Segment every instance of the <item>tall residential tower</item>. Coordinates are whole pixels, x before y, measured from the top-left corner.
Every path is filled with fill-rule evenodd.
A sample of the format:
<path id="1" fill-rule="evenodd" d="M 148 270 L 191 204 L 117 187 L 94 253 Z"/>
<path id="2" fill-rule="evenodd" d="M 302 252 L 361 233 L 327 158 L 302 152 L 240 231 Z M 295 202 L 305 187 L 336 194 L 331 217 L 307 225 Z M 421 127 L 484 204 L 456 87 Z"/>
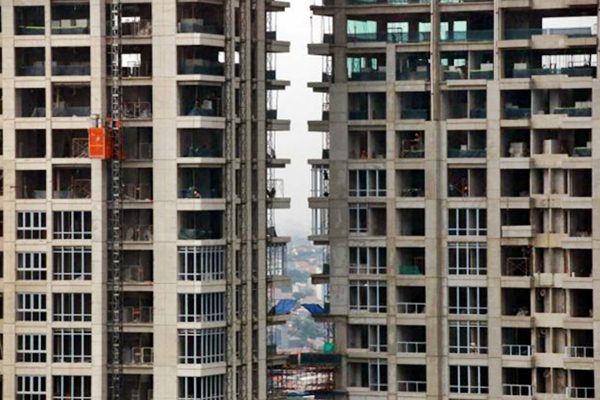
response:
<path id="1" fill-rule="evenodd" d="M 121 2 L 90 0 L 7 0 L 1 2 L 2 152 L 0 163 L 3 181 L 1 197 L 3 273 L 0 282 L 2 309 L 0 325 L 2 399 L 35 400 L 266 399 L 268 325 L 282 318 L 268 317 L 271 289 L 283 273 L 286 238 L 276 236 L 273 209 L 289 206 L 271 169 L 285 167 L 286 161 L 275 157 L 274 132 L 288 129 L 289 122 L 277 118 L 276 92 L 288 86 L 275 72 L 275 55 L 288 51 L 290 44 L 276 37 L 276 14 L 287 8 L 287 3 L 271 0 L 125 0 Z"/>
<path id="2" fill-rule="evenodd" d="M 598 398 L 600 379 L 599 348 L 600 292 L 598 268 L 593 267 L 600 257 L 600 163 L 600 121 L 600 85 L 597 80 L 598 0 L 325 0 L 311 8 L 326 29 L 317 42 L 309 45 L 309 52 L 324 59 L 322 80 L 308 84 L 325 98 L 322 119 L 309 122 L 309 129 L 326 135 L 322 158 L 310 161 L 313 172 L 313 192 L 309 201 L 314 217 L 311 240 L 326 247 L 328 259 L 314 281 L 328 286 L 327 319 L 333 324 L 335 343 L 343 359 L 335 385 L 352 399 L 417 399 Z"/>

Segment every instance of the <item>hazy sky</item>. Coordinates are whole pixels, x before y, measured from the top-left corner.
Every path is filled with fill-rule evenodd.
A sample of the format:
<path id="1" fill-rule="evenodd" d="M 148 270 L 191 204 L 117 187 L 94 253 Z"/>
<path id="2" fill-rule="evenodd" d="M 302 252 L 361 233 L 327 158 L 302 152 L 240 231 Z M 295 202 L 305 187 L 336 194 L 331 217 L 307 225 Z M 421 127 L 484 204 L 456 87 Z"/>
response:
<path id="1" fill-rule="evenodd" d="M 311 21 L 310 8 L 311 0 L 290 0 L 291 7 L 277 16 L 278 39 L 291 41 L 291 53 L 277 55 L 277 76 L 281 79 L 291 80 L 291 86 L 284 91 L 280 91 L 278 99 L 278 113 L 281 117 L 291 120 L 291 132 L 276 132 L 277 154 L 279 158 L 291 158 L 291 164 L 284 170 L 276 170 L 276 177 L 284 179 L 285 196 L 292 198 L 291 210 L 276 210 L 276 221 L 279 234 L 306 237 L 310 231 L 310 214 L 307 201 L 310 189 L 310 170 L 306 159 L 320 157 L 322 137 L 319 132 L 308 132 L 307 121 L 319 119 L 322 99 L 320 94 L 315 94 L 307 88 L 307 82 L 319 80 L 321 72 L 321 57 L 307 55 L 307 45 L 311 37 Z"/>

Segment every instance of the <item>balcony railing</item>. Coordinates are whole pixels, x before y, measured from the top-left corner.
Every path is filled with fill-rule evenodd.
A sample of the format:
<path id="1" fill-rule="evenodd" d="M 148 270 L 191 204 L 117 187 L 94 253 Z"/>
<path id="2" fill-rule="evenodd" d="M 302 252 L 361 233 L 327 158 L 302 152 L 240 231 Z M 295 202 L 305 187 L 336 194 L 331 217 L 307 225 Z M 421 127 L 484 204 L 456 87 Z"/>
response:
<path id="1" fill-rule="evenodd" d="M 575 358 L 594 358 L 594 350 L 592 346 L 566 346 L 565 349 L 565 356 Z"/>
<path id="2" fill-rule="evenodd" d="M 529 108 L 510 107 L 506 107 L 504 112 L 506 120 L 507 119 L 526 119 L 531 117 L 531 109 Z"/>
<path id="3" fill-rule="evenodd" d="M 153 319 L 153 307 L 149 306 L 142 306 L 136 307 L 130 306 L 126 306 L 122 308 L 123 312 L 123 323 L 152 323 Z"/>
<path id="4" fill-rule="evenodd" d="M 425 312 L 426 302 L 397 302 L 397 312 L 403 314 L 421 314 Z"/>
<path id="5" fill-rule="evenodd" d="M 426 342 L 417 342 L 399 341 L 398 344 L 398 352 L 403 353 L 425 353 L 426 351 Z"/>
<path id="6" fill-rule="evenodd" d="M 137 347 L 125 348 L 122 355 L 123 364 L 128 365 L 147 365 L 153 363 L 153 347 L 139 347 L 135 346 Z"/>
<path id="7" fill-rule="evenodd" d="M 539 28 L 531 28 L 509 29 L 505 30 L 504 35 L 504 40 L 510 40 L 529 39 L 533 36 L 546 35 L 561 35 L 570 38 L 593 37 L 594 35 L 591 27 L 576 27 L 572 28 L 549 28 L 545 29 Z"/>
<path id="8" fill-rule="evenodd" d="M 594 398 L 595 396 L 595 391 L 594 387 L 567 387 L 566 390 L 566 397 L 569 398 L 577 398 L 575 399 L 584 398 Z"/>
<path id="9" fill-rule="evenodd" d="M 513 384 L 503 384 L 503 394 L 506 396 L 524 396 L 529 397 L 533 395 L 533 385 Z"/>
<path id="10" fill-rule="evenodd" d="M 533 76 L 558 75 L 566 75 L 570 77 L 590 77 L 594 76 L 595 67 L 577 67 L 555 68 L 520 68 L 514 67 L 512 74 L 512 78 L 530 78 Z"/>
<path id="11" fill-rule="evenodd" d="M 524 345 L 512 344 L 510 345 L 503 345 L 502 347 L 503 351 L 503 355 L 514 356 L 525 356 L 527 357 L 532 355 L 533 351 L 533 349 L 531 345 Z"/>
<path id="12" fill-rule="evenodd" d="M 408 392 L 415 393 L 426 392 L 427 388 L 427 381 L 416 381 L 402 380 L 398 380 L 398 392 Z"/>
<path id="13" fill-rule="evenodd" d="M 62 106 L 58 106 L 54 105 L 52 111 L 52 115 L 55 117 L 83 117 L 90 116 L 90 106 L 72 106 L 66 105 Z"/>
<path id="14" fill-rule="evenodd" d="M 487 153 L 485 149 L 466 149 L 448 148 L 448 158 L 485 158 Z"/>
<path id="15" fill-rule="evenodd" d="M 56 65 L 52 65 L 52 75 L 59 76 L 83 76 L 90 75 L 90 63 L 78 63 L 80 64 Z"/>
<path id="16" fill-rule="evenodd" d="M 462 42 L 485 41 L 493 41 L 493 30 L 470 30 L 468 31 L 447 31 L 441 33 L 441 42 Z"/>

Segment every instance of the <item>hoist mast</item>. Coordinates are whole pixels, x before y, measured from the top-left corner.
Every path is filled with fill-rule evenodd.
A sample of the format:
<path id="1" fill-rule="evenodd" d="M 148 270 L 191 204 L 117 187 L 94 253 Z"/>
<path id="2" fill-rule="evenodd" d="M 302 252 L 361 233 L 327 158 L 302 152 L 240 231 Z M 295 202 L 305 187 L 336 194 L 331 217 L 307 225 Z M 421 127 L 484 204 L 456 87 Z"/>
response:
<path id="1" fill-rule="evenodd" d="M 108 374 L 109 396 L 114 400 L 120 399 L 122 380 L 122 366 L 120 358 L 121 352 L 122 321 L 122 278 L 121 274 L 122 218 L 121 212 L 122 204 L 121 157 L 122 152 L 121 133 L 122 108 L 121 89 L 121 4 L 119 0 L 113 0 L 110 4 L 110 60 L 111 70 L 110 109 L 110 114 L 107 124 L 108 133 L 112 146 L 112 156 L 108 164 L 110 181 L 108 198 L 109 210 L 109 231 L 108 236 L 109 266 L 107 287 L 108 291 L 109 312 L 108 319 L 108 330 L 110 346 L 108 357 Z"/>

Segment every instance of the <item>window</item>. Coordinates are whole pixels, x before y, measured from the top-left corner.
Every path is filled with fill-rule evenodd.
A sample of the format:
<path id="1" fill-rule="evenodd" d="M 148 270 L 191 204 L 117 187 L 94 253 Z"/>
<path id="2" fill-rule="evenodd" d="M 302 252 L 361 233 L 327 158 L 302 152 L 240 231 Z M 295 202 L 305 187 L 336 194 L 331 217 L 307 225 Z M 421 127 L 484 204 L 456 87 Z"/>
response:
<path id="1" fill-rule="evenodd" d="M 481 366 L 450 366 L 450 393 L 477 394 L 488 394 L 488 372 L 487 367 Z"/>
<path id="2" fill-rule="evenodd" d="M 386 170 L 349 170 L 349 197 L 386 197 Z"/>
<path id="3" fill-rule="evenodd" d="M 179 294 L 179 322 L 206 322 L 223 321 L 225 317 L 225 297 L 223 292 L 216 293 L 203 293 Z"/>
<path id="4" fill-rule="evenodd" d="M 386 274 L 387 269 L 386 248 L 382 247 L 349 247 L 349 274 Z"/>
<path id="5" fill-rule="evenodd" d="M 449 312 L 452 314 L 472 314 L 479 315 L 487 313 L 487 289 L 479 287 L 449 287 Z"/>
<path id="6" fill-rule="evenodd" d="M 350 233 L 366 233 L 368 228 L 367 227 L 367 206 L 363 204 L 349 204 L 349 229 Z"/>
<path id="7" fill-rule="evenodd" d="M 205 364 L 223 362 L 225 359 L 225 332 L 224 328 L 213 328 L 209 329 L 187 329 L 179 330 L 178 334 L 179 346 L 179 363 L 186 364 Z"/>
<path id="8" fill-rule="evenodd" d="M 87 293 L 53 293 L 53 321 L 70 322 L 74 322 L 91 321 L 91 294 Z"/>
<path id="9" fill-rule="evenodd" d="M 449 209 L 448 228 L 448 236 L 485 236 L 487 233 L 487 210 L 483 209 Z"/>
<path id="10" fill-rule="evenodd" d="M 55 329 L 53 332 L 53 362 L 70 363 L 80 363 L 91 362 L 92 357 L 91 342 L 91 329 Z"/>
<path id="11" fill-rule="evenodd" d="M 17 341 L 16 362 L 42 363 L 46 362 L 46 353 L 47 349 L 46 342 L 46 335 L 38 334 L 21 334 L 17 336 Z"/>
<path id="12" fill-rule="evenodd" d="M 17 376 L 17 381 L 16 400 L 46 400 L 46 376 Z"/>
<path id="13" fill-rule="evenodd" d="M 53 376 L 53 400 L 92 400 L 91 393 L 91 376 Z"/>
<path id="14" fill-rule="evenodd" d="M 458 354 L 465 354 L 469 353 L 474 354 L 487 354 L 487 322 L 483 321 L 449 321 L 449 339 L 450 343 L 449 347 L 450 353 Z"/>
<path id="15" fill-rule="evenodd" d="M 36 293 L 19 293 L 17 296 L 17 321 L 28 321 L 33 322 L 42 321 L 46 321 L 46 294 Z"/>
<path id="16" fill-rule="evenodd" d="M 350 311 L 377 312 L 386 312 L 387 308 L 387 288 L 385 282 L 378 281 L 358 280 L 350 280 Z"/>
<path id="17" fill-rule="evenodd" d="M 39 211 L 24 211 L 22 212 L 17 212 L 17 239 L 46 239 L 46 213 Z"/>
<path id="18" fill-rule="evenodd" d="M 179 280 L 194 281 L 221 280 L 224 279 L 225 255 L 225 248 L 221 246 L 207 246 L 205 247 L 179 247 L 178 251 L 179 255 Z"/>
<path id="19" fill-rule="evenodd" d="M 461 242 L 459 243 L 448 243 L 448 271 L 449 275 L 487 275 L 487 252 L 486 243 L 474 242 Z"/>
<path id="20" fill-rule="evenodd" d="M 91 239 L 92 236 L 91 231 L 91 211 L 61 211 L 59 212 L 54 212 L 54 239 L 67 240 Z"/>
<path id="21" fill-rule="evenodd" d="M 17 279 L 22 280 L 46 280 L 46 254 L 39 252 L 32 252 L 30 253 L 17 253 Z"/>
<path id="22" fill-rule="evenodd" d="M 53 280 L 91 280 L 91 271 L 92 267 L 91 258 L 91 247 L 55 247 L 53 250 Z"/>
<path id="23" fill-rule="evenodd" d="M 178 400 L 225 400 L 225 389 L 224 385 L 225 379 L 225 375 L 210 375 L 212 376 L 190 377 L 179 377 L 178 380 L 179 391 Z"/>

